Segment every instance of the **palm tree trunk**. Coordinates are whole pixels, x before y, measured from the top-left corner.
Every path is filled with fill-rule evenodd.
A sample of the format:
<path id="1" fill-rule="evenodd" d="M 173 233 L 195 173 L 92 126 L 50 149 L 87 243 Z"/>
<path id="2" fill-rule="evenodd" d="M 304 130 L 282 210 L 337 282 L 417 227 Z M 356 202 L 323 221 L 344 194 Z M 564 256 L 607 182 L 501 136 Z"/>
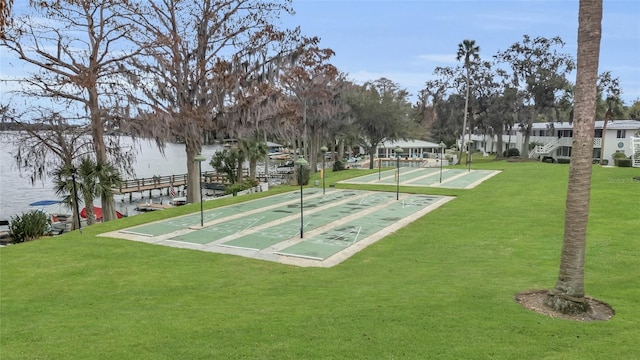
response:
<path id="1" fill-rule="evenodd" d="M 464 135 L 467 125 L 468 101 L 469 103 L 469 80 L 467 76 L 467 86 L 465 100 L 465 106 L 464 111 L 463 124 L 460 148 L 459 151 L 458 162 L 460 165 L 461 161 L 464 147 Z M 469 135 L 469 141 L 470 139 L 470 133 Z"/>
<path id="2" fill-rule="evenodd" d="M 546 304 L 557 311 L 570 314 L 586 312 L 590 308 L 584 297 L 584 272 L 586 241 L 586 233 L 589 211 L 594 125 L 596 113 L 597 76 L 600 48 L 602 13 L 602 0 L 581 0 L 579 9 L 578 46 L 575 114 L 571 161 L 565 211 L 565 227 L 559 275 L 554 289 L 549 293 Z"/>
<path id="3" fill-rule="evenodd" d="M 605 148 L 605 141 L 606 135 L 605 137 L 608 122 L 609 118 L 608 119 L 608 114 L 605 116 L 603 128 L 602 130 L 600 152 L 600 165 L 605 165 L 605 154 L 604 152 Z"/>

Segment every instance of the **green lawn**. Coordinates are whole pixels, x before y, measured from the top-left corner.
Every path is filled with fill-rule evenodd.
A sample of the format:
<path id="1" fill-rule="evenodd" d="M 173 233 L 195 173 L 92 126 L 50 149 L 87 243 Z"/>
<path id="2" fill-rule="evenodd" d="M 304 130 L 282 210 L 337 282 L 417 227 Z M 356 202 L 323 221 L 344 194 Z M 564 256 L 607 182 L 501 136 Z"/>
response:
<path id="1" fill-rule="evenodd" d="M 640 175 L 639 169 L 594 167 L 591 210 L 587 242 L 586 293 L 612 305 L 617 314 L 608 322 L 581 323 L 550 318 L 524 309 L 512 300 L 515 293 L 529 289 L 554 287 L 561 248 L 568 165 L 482 161 L 472 167 L 504 171 L 472 190 L 404 188 L 400 191 L 454 195 L 458 198 L 332 268 L 301 268 L 240 257 L 180 249 L 93 236 L 108 231 L 200 209 L 198 204 L 123 219 L 61 236 L 0 249 L 0 337 L 0 359 L 500 359 L 639 359 L 640 280 L 638 263 L 640 183 L 630 178 Z M 280 186 L 273 191 L 205 203 L 208 208 L 295 188 Z M 327 186 L 341 179 L 362 174 L 367 171 L 327 172 Z"/>

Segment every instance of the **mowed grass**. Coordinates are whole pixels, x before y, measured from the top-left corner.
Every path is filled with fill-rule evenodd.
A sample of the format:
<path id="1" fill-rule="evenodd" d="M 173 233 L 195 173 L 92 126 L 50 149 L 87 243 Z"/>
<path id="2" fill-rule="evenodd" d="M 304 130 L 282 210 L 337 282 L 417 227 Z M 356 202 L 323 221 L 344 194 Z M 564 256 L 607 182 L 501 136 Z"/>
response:
<path id="1" fill-rule="evenodd" d="M 301 268 L 240 257 L 173 248 L 95 236 L 106 231 L 199 210 L 198 204 L 92 226 L 84 231 L 0 249 L 1 303 L 0 359 L 495 359 L 639 359 L 640 315 L 639 216 L 640 182 L 631 180 L 640 170 L 594 166 L 591 209 L 587 242 L 585 287 L 588 294 L 612 305 L 617 314 L 608 322 L 581 323 L 547 317 L 524 309 L 513 300 L 514 293 L 529 289 L 552 288 L 557 277 L 563 230 L 568 164 L 477 162 L 472 167 L 504 171 L 472 190 L 404 188 L 400 191 L 453 195 L 457 198 L 333 268 Z M 205 203 L 207 208 L 297 188 L 280 186 L 273 191 Z M 368 171 L 327 172 L 327 185 Z"/>

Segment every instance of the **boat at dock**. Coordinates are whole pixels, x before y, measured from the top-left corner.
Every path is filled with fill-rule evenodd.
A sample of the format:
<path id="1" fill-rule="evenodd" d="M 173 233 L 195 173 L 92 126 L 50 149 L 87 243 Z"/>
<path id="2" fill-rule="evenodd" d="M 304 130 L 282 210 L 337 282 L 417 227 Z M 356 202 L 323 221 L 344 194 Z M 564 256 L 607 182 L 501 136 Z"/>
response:
<path id="1" fill-rule="evenodd" d="M 135 210 L 141 212 L 146 212 L 162 210 L 173 207 L 171 205 L 167 205 L 150 203 L 140 203 L 142 204 L 137 204 Z"/>

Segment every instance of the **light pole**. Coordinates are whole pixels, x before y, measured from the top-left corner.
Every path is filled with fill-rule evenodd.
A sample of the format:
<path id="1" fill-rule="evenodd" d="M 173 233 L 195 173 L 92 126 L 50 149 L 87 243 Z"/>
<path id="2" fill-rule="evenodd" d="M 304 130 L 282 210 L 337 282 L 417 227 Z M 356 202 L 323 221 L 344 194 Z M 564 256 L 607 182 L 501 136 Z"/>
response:
<path id="1" fill-rule="evenodd" d="M 303 214 L 303 168 L 308 165 L 308 162 L 302 157 L 298 157 L 294 164 L 299 166 L 299 175 L 298 179 L 300 184 L 300 217 L 301 221 L 300 228 L 300 234 L 301 240 L 303 237 L 303 229 L 304 225 Z"/>
<path id="2" fill-rule="evenodd" d="M 323 194 L 325 194 L 325 159 L 328 149 L 326 146 L 322 146 L 320 149 L 322 154 L 322 170 L 321 172 L 322 178 Z"/>
<path id="3" fill-rule="evenodd" d="M 467 150 L 468 158 L 468 172 L 470 172 L 471 166 L 472 157 L 471 148 L 471 142 L 469 142 L 468 145 L 468 152 Z"/>
<path id="4" fill-rule="evenodd" d="M 197 161 L 199 165 L 199 176 L 198 180 L 200 197 L 200 217 L 201 227 L 203 227 L 203 206 L 202 185 L 202 165 L 201 167 L 202 162 L 206 160 L 206 157 L 199 153 L 194 157 L 194 161 Z"/>
<path id="5" fill-rule="evenodd" d="M 446 145 L 443 141 L 439 145 L 441 150 L 440 161 L 440 183 L 442 183 L 442 173 L 443 165 L 444 153 L 444 149 Z"/>
<path id="6" fill-rule="evenodd" d="M 73 168 L 71 173 L 72 183 L 73 195 L 73 199 L 75 207 L 78 224 L 78 228 L 81 235 L 82 234 L 82 230 L 81 223 L 79 207 L 77 189 L 75 176 L 76 170 L 77 169 Z"/>
<path id="7" fill-rule="evenodd" d="M 398 147 L 395 148 L 395 152 L 397 160 L 397 171 L 396 175 L 397 185 L 397 200 L 399 200 L 399 190 L 400 170 L 400 157 L 403 152 L 403 149 L 398 146 Z"/>

